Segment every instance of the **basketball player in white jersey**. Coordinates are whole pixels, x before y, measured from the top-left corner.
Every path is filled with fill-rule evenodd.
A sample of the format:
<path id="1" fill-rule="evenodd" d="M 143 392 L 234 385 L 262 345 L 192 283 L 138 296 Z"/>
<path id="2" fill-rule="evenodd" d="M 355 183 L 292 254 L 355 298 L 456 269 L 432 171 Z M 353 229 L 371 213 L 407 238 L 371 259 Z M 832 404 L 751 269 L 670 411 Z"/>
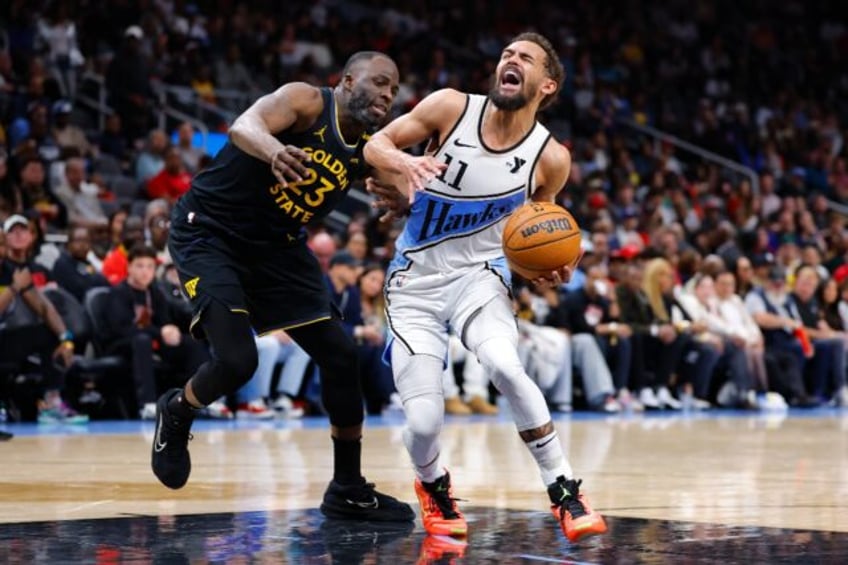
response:
<path id="1" fill-rule="evenodd" d="M 448 89 L 435 92 L 372 137 L 363 150 L 368 163 L 394 177 L 406 188 L 411 205 L 410 216 L 398 241 L 386 284 L 388 322 L 392 339 L 388 351 L 407 420 L 404 439 L 416 472 L 415 488 L 428 534 L 466 536 L 468 527 L 452 496 L 450 476 L 441 465 L 439 435 L 444 419 L 441 377 L 451 327 L 487 369 L 496 387 L 509 401 L 518 431 L 537 463 L 550 498 L 553 513 L 570 541 L 606 531 L 604 519 L 590 507 L 565 456 L 542 394 L 523 369 L 517 351 L 517 329 L 510 296 L 510 274 L 502 253 L 501 236 L 508 216 L 528 199 L 550 202 L 564 186 L 570 172 L 571 155 L 536 119 L 536 113 L 556 99 L 565 73 L 549 41 L 537 33 L 521 33 L 503 51 L 489 96 L 471 95 Z M 564 265 L 545 281 L 555 285 L 570 278 L 574 265 Z M 427 155 L 416 157 L 401 150 L 429 140 Z"/>

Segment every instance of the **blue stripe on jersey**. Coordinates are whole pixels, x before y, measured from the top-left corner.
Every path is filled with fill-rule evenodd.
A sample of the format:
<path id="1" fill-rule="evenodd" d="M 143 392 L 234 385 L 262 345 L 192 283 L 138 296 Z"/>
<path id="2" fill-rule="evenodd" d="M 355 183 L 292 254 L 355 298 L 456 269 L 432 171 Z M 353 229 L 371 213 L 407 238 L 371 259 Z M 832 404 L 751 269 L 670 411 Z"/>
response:
<path id="1" fill-rule="evenodd" d="M 499 258 L 489 261 L 489 267 L 499 275 L 504 281 L 506 287 L 511 290 L 511 272 L 505 257 L 499 257 Z"/>
<path id="2" fill-rule="evenodd" d="M 428 193 L 423 193 L 418 196 L 400 242 L 404 250 L 430 244 L 445 239 L 477 232 L 484 228 L 494 224 L 525 202 L 525 196 L 523 189 L 499 198 L 479 200 L 455 200 L 444 198 Z"/>

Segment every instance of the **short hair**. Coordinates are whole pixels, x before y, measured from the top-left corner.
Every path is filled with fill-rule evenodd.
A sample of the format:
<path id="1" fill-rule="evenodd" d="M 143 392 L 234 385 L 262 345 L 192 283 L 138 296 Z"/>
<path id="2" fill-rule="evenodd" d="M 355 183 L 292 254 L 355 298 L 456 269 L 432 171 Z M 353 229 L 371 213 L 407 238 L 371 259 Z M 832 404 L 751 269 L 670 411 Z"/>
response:
<path id="1" fill-rule="evenodd" d="M 132 263 L 135 259 L 140 258 L 150 258 L 155 261 L 157 256 L 156 251 L 153 247 L 147 245 L 141 244 L 137 244 L 131 248 L 128 254 L 128 263 Z"/>
<path id="2" fill-rule="evenodd" d="M 350 56 L 345 65 L 342 72 L 342 77 L 350 74 L 352 68 L 361 62 L 369 61 L 376 57 L 384 57 L 390 60 L 390 57 L 382 52 L 374 51 L 359 51 Z"/>
<path id="3" fill-rule="evenodd" d="M 520 41 L 527 41 L 537 44 L 546 53 L 545 70 L 548 77 L 556 82 L 557 86 L 556 90 L 543 98 L 538 109 L 542 110 L 553 104 L 563 86 L 565 75 L 564 69 L 556 51 L 548 39 L 539 33 L 533 32 L 524 32 L 511 39 L 509 43 L 510 44 Z"/>

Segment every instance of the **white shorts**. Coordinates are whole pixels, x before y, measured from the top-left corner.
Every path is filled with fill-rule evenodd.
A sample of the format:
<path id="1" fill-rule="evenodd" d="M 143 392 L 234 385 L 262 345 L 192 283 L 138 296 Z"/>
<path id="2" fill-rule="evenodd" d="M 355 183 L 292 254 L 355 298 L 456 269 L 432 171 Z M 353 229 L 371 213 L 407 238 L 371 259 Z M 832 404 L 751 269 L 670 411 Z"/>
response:
<path id="1" fill-rule="evenodd" d="M 469 322 L 477 316 L 484 305 L 496 301 L 498 310 L 504 314 L 497 317 L 498 323 L 490 329 L 495 333 L 507 332 L 513 335 L 517 332 L 511 297 L 508 272 L 483 264 L 479 268 L 461 272 L 416 274 L 404 270 L 390 274 L 386 289 L 388 324 L 394 346 L 403 346 L 409 354 L 427 354 L 445 360 L 447 356 L 448 336 L 451 330 L 465 343 L 465 330 Z"/>

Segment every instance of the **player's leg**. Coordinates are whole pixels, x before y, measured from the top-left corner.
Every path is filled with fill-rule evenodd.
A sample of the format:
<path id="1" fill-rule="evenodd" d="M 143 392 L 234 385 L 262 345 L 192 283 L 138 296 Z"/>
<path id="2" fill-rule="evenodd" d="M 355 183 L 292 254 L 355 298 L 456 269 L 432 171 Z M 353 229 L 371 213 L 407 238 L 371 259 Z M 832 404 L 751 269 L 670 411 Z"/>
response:
<path id="1" fill-rule="evenodd" d="M 476 354 L 492 379 L 493 384 L 508 400 L 519 433 L 538 465 L 552 504 L 551 508 L 566 536 L 573 541 L 589 534 L 603 533 L 607 528 L 600 514 L 593 511 L 579 489 L 581 481 L 576 479 L 569 463 L 564 456 L 562 446 L 552 422 L 543 394 L 524 370 L 517 352 L 518 333 L 510 301 L 505 293 L 498 294 L 463 321 L 462 337 L 468 348 Z"/>
<path id="2" fill-rule="evenodd" d="M 322 512 L 330 518 L 388 521 L 414 521 L 414 513 L 408 505 L 375 490 L 374 485 L 363 478 L 361 471 L 361 453 L 362 425 L 364 417 L 363 399 L 356 346 L 337 318 L 331 318 L 289 329 L 288 334 L 316 362 L 321 372 L 321 398 L 330 420 L 334 454 L 334 475 L 326 492 L 321 507 Z"/>
<path id="3" fill-rule="evenodd" d="M 439 275 L 421 275 L 404 282 L 402 286 L 393 285 L 391 277 L 388 287 L 389 323 L 393 338 L 389 351 L 396 388 L 403 404 L 406 421 L 404 440 L 415 470 L 415 491 L 419 501 L 424 529 L 431 534 L 464 536 L 467 532 L 467 523 L 457 507 L 452 492 L 449 474 L 440 461 L 440 432 L 442 427 L 445 407 L 442 381 L 448 350 L 448 334 L 444 321 L 444 309 L 452 290 L 447 281 Z"/>
<path id="4" fill-rule="evenodd" d="M 391 346 L 391 361 L 397 390 L 403 404 L 406 421 L 403 438 L 411 459 L 416 476 L 415 489 L 421 508 L 422 521 L 425 529 L 429 534 L 463 536 L 467 534 L 467 522 L 459 510 L 453 497 L 450 475 L 440 462 L 440 434 L 444 418 L 444 400 L 441 379 L 445 360 L 429 353 L 413 353 L 396 339 Z"/>
<path id="5" fill-rule="evenodd" d="M 157 403 L 157 422 L 152 455 L 152 468 L 159 480 L 169 488 L 179 489 L 187 482 L 191 469 L 191 464 L 187 444 L 190 437 L 190 430 L 196 411 L 221 397 L 237 390 L 250 379 L 257 365 L 257 351 L 248 316 L 242 312 L 235 312 L 216 300 L 210 300 L 200 316 L 199 322 L 212 348 L 212 359 L 201 365 L 182 389 L 171 389 L 161 396 Z"/>
<path id="6" fill-rule="evenodd" d="M 156 424 L 151 459 L 152 469 L 161 482 L 170 488 L 179 489 L 187 482 L 191 469 L 191 462 L 187 446 L 191 427 L 196 411 L 223 396 L 235 391 L 251 378 L 257 364 L 257 353 L 241 283 L 246 271 L 239 258 L 239 253 L 222 240 L 203 228 L 190 222 L 177 207 L 174 213 L 169 243 L 171 255 L 177 267 L 181 282 L 191 301 L 194 313 L 191 328 L 193 336 L 207 338 L 212 348 L 212 359 L 201 365 L 183 388 L 169 390 L 159 398 L 157 405 Z"/>
<path id="7" fill-rule="evenodd" d="M 259 334 L 283 328 L 292 339 L 320 368 L 322 402 L 330 420 L 334 454 L 334 476 L 325 494 L 321 508 L 326 516 L 345 519 L 392 521 L 414 520 L 414 514 L 409 506 L 374 490 L 374 485 L 365 481 L 361 473 L 361 441 L 364 410 L 358 359 L 355 342 L 332 312 L 329 295 L 323 275 L 315 257 L 302 241 L 288 247 L 275 246 L 262 251 L 262 259 L 254 264 L 246 289 L 254 327 Z"/>

